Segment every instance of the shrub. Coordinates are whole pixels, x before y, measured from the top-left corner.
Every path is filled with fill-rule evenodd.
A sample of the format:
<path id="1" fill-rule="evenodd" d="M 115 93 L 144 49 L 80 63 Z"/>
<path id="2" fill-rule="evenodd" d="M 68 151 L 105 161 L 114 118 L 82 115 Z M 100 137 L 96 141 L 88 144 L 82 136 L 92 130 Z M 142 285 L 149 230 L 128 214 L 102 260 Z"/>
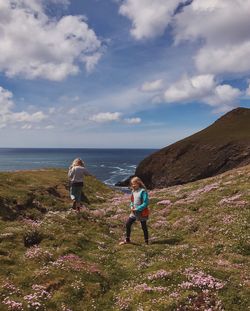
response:
<path id="1" fill-rule="evenodd" d="M 23 239 L 25 247 L 32 247 L 30 246 L 41 244 L 39 243 L 43 240 L 43 236 L 36 228 L 25 233 Z"/>

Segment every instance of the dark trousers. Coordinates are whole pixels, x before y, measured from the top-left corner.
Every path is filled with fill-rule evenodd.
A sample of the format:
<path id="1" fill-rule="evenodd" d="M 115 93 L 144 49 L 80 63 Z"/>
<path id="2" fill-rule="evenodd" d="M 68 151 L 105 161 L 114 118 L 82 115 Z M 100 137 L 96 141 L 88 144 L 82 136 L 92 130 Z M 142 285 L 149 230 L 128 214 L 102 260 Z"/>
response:
<path id="1" fill-rule="evenodd" d="M 136 220 L 136 218 L 129 217 L 126 223 L 126 241 L 129 242 L 130 242 L 131 229 L 132 225 Z M 143 221 L 139 221 L 141 222 L 141 226 L 144 234 L 144 239 L 147 244 L 148 242 L 148 236 L 147 221 L 145 220 L 141 220 Z"/>

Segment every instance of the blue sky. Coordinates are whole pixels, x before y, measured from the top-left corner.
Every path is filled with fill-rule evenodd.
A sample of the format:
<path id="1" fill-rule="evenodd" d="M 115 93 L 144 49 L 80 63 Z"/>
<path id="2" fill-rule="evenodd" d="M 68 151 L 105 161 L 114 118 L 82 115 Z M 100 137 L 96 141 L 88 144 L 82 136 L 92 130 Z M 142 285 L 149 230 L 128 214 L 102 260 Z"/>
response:
<path id="1" fill-rule="evenodd" d="M 181 0 L 51 0 L 0 0 L 0 147 L 44 147 L 145 148 L 161 148 L 187 136 L 209 125 L 223 114 L 238 106 L 249 107 L 250 87 L 250 45 L 249 20 L 250 0 L 197 0 L 189 1 Z"/>

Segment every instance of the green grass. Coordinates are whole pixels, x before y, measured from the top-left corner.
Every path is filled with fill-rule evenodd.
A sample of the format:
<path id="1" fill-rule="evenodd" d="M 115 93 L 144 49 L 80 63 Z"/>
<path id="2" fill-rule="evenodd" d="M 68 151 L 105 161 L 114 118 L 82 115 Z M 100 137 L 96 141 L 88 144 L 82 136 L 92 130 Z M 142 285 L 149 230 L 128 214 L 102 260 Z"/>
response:
<path id="1" fill-rule="evenodd" d="M 115 192 L 92 177 L 87 177 L 84 190 L 86 210 L 78 214 L 71 209 L 65 170 L 48 170 L 8 173 L 0 173 L 0 310 L 9 310 L 3 300 L 8 296 L 13 301 L 23 303 L 23 310 L 36 310 L 27 306 L 26 295 L 35 294 L 34 285 L 42 285 L 49 297 L 34 298 L 40 305 L 39 310 L 70 310 L 74 311 L 103 310 L 149 310 L 204 310 L 210 307 L 214 310 L 246 311 L 250 303 L 249 278 L 249 193 L 250 165 L 212 178 L 192 183 L 151 192 L 149 229 L 151 240 L 150 246 L 144 245 L 142 231 L 139 224 L 134 225 L 132 235 L 134 244 L 119 246 L 118 242 L 124 235 L 124 220 L 128 214 L 128 198 L 121 193 Z M 203 278 L 209 277 L 223 285 L 221 289 L 192 284 L 191 288 L 185 288 L 184 282 L 192 281 L 185 269 L 193 268 L 193 275 L 203 274 Z M 188 199 L 193 191 L 218 182 L 218 188 L 206 193 L 198 193 L 193 203 L 178 203 L 179 200 Z M 238 200 L 243 200 L 246 204 L 237 206 L 237 199 L 235 204 L 220 204 L 221 199 L 232 197 L 237 194 L 242 194 Z M 170 199 L 172 203 L 165 211 L 165 206 L 157 205 L 158 201 Z M 25 246 L 27 237 L 38 247 L 34 248 Z M 162 270 L 168 273 L 166 277 L 151 277 Z M 114 203 L 113 197 L 121 198 L 118 204 Z"/>

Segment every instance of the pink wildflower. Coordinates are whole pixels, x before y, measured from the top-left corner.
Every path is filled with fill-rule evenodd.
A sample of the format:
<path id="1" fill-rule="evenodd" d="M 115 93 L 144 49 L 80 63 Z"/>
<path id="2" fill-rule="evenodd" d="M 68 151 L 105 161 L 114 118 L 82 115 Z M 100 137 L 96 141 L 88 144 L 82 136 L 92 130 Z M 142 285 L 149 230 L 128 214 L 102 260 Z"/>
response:
<path id="1" fill-rule="evenodd" d="M 51 259 L 52 255 L 52 254 L 47 251 L 43 251 L 40 247 L 36 245 L 37 246 L 34 246 L 28 249 L 25 254 L 25 257 L 29 259 L 44 258 Z"/>
<path id="2" fill-rule="evenodd" d="M 163 205 L 168 206 L 172 204 L 170 200 L 163 200 L 158 202 L 157 201 L 157 205 Z"/>
<path id="3" fill-rule="evenodd" d="M 203 289 L 203 288 L 216 289 L 221 289 L 224 287 L 225 283 L 218 280 L 210 275 L 203 273 L 205 272 L 199 271 L 193 271 L 195 270 L 191 268 L 185 270 L 185 275 L 187 276 L 188 280 L 188 282 L 184 282 L 180 284 L 180 287 L 183 288 L 192 288 L 197 287 Z"/>
<path id="4" fill-rule="evenodd" d="M 220 199 L 219 205 L 230 205 L 239 206 L 243 206 L 247 205 L 247 201 L 243 200 L 238 200 L 240 199 L 242 195 L 240 194 L 238 194 L 231 197 L 225 198 L 224 197 L 221 201 Z"/>
<path id="5" fill-rule="evenodd" d="M 162 270 L 159 270 L 156 272 L 152 274 L 148 275 L 148 280 L 151 280 L 164 279 L 170 276 L 171 274 L 172 273 L 165 270 L 161 269 Z"/>
<path id="6" fill-rule="evenodd" d="M 161 292 L 166 291 L 166 288 L 164 287 L 158 286 L 160 287 L 151 287 L 149 286 L 145 283 L 137 285 L 136 285 L 134 289 L 137 291 L 148 292 Z"/>
<path id="7" fill-rule="evenodd" d="M 15 311 L 20 311 L 24 310 L 23 308 L 23 304 L 21 302 L 17 302 L 8 298 L 7 296 L 3 301 L 3 304 L 7 306 L 8 310 Z"/>
<path id="8" fill-rule="evenodd" d="M 78 256 L 74 254 L 69 254 L 64 256 L 59 257 L 56 261 L 52 263 L 53 266 L 60 269 L 69 271 L 70 270 L 79 271 L 85 268 L 85 262 Z"/>
<path id="9" fill-rule="evenodd" d="M 127 298 L 119 296 L 116 299 L 116 304 L 119 309 L 120 310 L 124 311 L 129 310 L 130 306 L 131 300 L 130 298 Z"/>

